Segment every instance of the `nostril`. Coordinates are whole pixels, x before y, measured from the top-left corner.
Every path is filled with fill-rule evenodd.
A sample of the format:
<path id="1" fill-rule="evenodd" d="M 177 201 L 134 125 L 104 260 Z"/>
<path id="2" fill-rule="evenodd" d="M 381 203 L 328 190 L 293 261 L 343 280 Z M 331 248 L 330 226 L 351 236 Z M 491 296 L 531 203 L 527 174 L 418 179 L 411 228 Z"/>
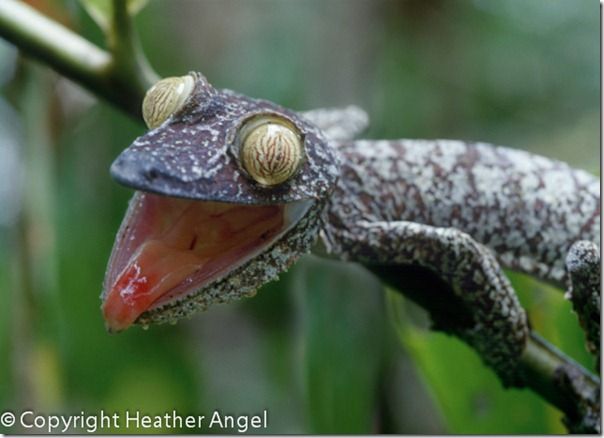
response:
<path id="1" fill-rule="evenodd" d="M 160 176 L 160 172 L 158 171 L 157 166 L 155 166 L 153 162 L 139 163 L 139 174 L 144 178 L 149 181 L 155 180 Z"/>
<path id="2" fill-rule="evenodd" d="M 147 169 L 145 173 L 145 176 L 148 180 L 152 180 L 156 179 L 159 175 L 158 171 L 156 169 L 152 168 L 151 169 Z"/>

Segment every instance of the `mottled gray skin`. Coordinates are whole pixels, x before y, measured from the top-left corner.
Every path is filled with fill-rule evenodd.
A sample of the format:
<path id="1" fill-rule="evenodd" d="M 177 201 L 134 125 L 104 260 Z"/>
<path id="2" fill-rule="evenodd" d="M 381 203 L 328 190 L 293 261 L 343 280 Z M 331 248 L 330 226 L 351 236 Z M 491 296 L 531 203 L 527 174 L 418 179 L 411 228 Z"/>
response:
<path id="1" fill-rule="evenodd" d="M 343 157 L 342 173 L 335 190 L 328 202 L 321 233 L 328 252 L 344 259 L 369 264 L 390 264 L 417 265 L 431 269 L 452 286 L 454 292 L 473 310 L 474 326 L 457 334 L 474 346 L 488 363 L 498 370 L 507 384 L 514 384 L 514 375 L 503 375 L 514 368 L 509 360 L 521 354 L 528 331 L 525 314 L 499 264 L 559 284 L 565 279 L 564 261 L 568 249 L 577 240 L 597 241 L 599 234 L 599 187 L 597 179 L 581 171 L 574 170 L 562 163 L 524 152 L 487 145 L 441 140 L 430 141 L 422 140 L 374 141 L 361 140 L 340 144 L 339 150 Z"/>
<path id="2" fill-rule="evenodd" d="M 112 175 L 122 183 L 135 188 L 171 196 L 249 204 L 273 204 L 306 200 L 313 205 L 304 218 L 280 240 L 250 262 L 190 295 L 162 307 L 149 310 L 138 319 L 138 324 L 158 323 L 183 318 L 216 302 L 225 302 L 252 294 L 261 285 L 274 278 L 310 248 L 318 233 L 329 256 L 371 265 L 417 265 L 431 270 L 447 282 L 475 316 L 473 325 L 456 333 L 476 348 L 509 386 L 519 381 L 513 367 L 523 350 L 528 332 L 527 318 L 499 264 L 561 285 L 566 278 L 564 262 L 569 246 L 580 240 L 596 242 L 599 234 L 599 186 L 596 178 L 559 162 L 524 152 L 487 145 L 440 140 L 350 141 L 367 123 L 366 115 L 357 108 L 296 113 L 271 103 L 212 88 L 202 76 L 196 73 L 196 90 L 184 107 L 162 125 L 136 140 L 112 165 Z M 263 112 L 286 117 L 303 132 L 306 160 L 299 174 L 277 188 L 261 187 L 248 177 L 240 164 L 235 139 L 238 127 L 248 118 Z"/>
<path id="3" fill-rule="evenodd" d="M 566 296 L 571 300 L 573 307 L 586 334 L 587 346 L 589 350 L 597 359 L 595 368 L 599 371 L 601 336 L 600 328 L 601 312 L 601 269 L 600 252 L 598 246 L 591 242 L 581 241 L 574 244 L 569 251 L 566 262 L 570 279 L 570 287 Z"/>
<path id="4" fill-rule="evenodd" d="M 600 194 L 598 179 L 582 171 L 571 169 L 567 164 L 522 151 L 482 144 L 447 140 L 421 140 L 373 141 L 361 140 L 340 145 L 339 150 L 343 157 L 342 175 L 330 200 L 326 228 L 335 232 L 359 221 L 376 222 L 406 221 L 441 227 L 451 227 L 469 234 L 472 238 L 489 247 L 503 266 L 530 274 L 560 286 L 565 287 L 565 258 L 572 244 L 579 240 L 598 242 L 600 230 Z"/>

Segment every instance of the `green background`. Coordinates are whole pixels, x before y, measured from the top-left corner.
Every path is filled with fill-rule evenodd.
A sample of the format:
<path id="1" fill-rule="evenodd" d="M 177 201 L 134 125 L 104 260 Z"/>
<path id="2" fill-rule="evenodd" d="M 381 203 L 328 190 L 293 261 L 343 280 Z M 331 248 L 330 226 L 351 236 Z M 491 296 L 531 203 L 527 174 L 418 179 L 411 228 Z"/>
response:
<path id="1" fill-rule="evenodd" d="M 360 267 L 307 257 L 254 298 L 230 305 L 220 305 L 177 325 L 130 329 L 121 335 L 107 335 L 101 318 L 99 296 L 106 262 L 131 191 L 110 180 L 107 168 L 119 152 L 145 130 L 143 126 L 44 67 L 17 56 L 7 44 L 0 41 L 0 350 L 0 410 L 72 414 L 139 410 L 144 413 L 210 414 L 215 409 L 238 415 L 269 411 L 269 427 L 262 433 L 563 433 L 559 413 L 529 391 L 504 389 L 473 351 L 455 339 L 428 331 L 425 314 L 394 292 L 384 292 L 379 283 Z M 599 3 L 594 0 L 475 0 L 417 1 L 335 0 L 249 0 L 177 1 L 154 0 L 135 18 L 146 54 L 161 76 L 180 75 L 191 70 L 202 71 L 215 86 L 229 88 L 298 109 L 355 104 L 367 109 L 372 121 L 367 138 L 448 138 L 486 141 L 538 152 L 599 174 Z M 521 275 L 511 276 L 534 326 L 548 339 L 591 368 L 579 326 L 562 294 Z M 32 1 L 47 14 L 102 46 L 102 32 L 76 1 Z M 195 432 L 200 430 L 152 429 L 156 432 Z M 19 428 L 4 429 L 0 432 L 33 432 Z"/>

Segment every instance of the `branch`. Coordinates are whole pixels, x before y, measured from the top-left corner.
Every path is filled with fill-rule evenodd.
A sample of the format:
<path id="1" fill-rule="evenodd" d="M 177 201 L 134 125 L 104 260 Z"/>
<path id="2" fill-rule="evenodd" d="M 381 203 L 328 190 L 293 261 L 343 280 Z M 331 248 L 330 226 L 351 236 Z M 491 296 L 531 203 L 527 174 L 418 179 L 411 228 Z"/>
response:
<path id="1" fill-rule="evenodd" d="M 580 365 L 567 357 L 563 353 L 533 332 L 528 340 L 525 350 L 520 360 L 519 366 L 527 387 L 532 389 L 565 413 L 564 422 L 571 433 L 600 433 L 600 380 Z"/>
<path id="2" fill-rule="evenodd" d="M 581 430 L 585 433 L 599 432 L 599 418 L 585 426 L 585 419 L 590 417 L 594 412 L 599 412 L 599 396 L 600 380 L 580 365 L 562 353 L 532 331 L 526 341 L 525 348 L 517 363 L 517 372 L 521 379 L 520 386 L 530 389 L 566 414 L 565 422 L 571 431 Z M 471 309 L 467 308 L 444 281 L 426 269 L 413 266 L 406 267 L 373 265 L 366 267 L 377 275 L 386 283 L 426 310 L 430 315 L 434 328 L 450 334 L 458 335 L 464 327 L 472 325 L 473 317 Z"/>
<path id="3" fill-rule="evenodd" d="M 140 106 L 147 89 L 155 82 L 157 78 L 142 55 L 138 41 L 134 38 L 129 17 L 125 8 L 115 7 L 113 30 L 113 53 L 108 53 L 70 30 L 39 13 L 28 5 L 16 0 L 0 0 L 0 36 L 13 44 L 32 57 L 46 63 L 59 73 L 67 77 L 140 120 Z M 116 0 L 114 5 L 125 5 L 126 2 Z"/>
<path id="4" fill-rule="evenodd" d="M 124 86 L 129 89 L 137 89 L 141 96 L 137 101 L 137 110 L 140 110 L 140 103 L 146 92 L 159 78 L 149 64 L 143 52 L 138 35 L 134 30 L 131 15 L 128 10 L 128 2 L 124 0 L 112 0 L 112 15 L 108 32 L 107 42 L 112 55 L 113 75 L 119 80 L 114 84 L 118 87 Z"/>

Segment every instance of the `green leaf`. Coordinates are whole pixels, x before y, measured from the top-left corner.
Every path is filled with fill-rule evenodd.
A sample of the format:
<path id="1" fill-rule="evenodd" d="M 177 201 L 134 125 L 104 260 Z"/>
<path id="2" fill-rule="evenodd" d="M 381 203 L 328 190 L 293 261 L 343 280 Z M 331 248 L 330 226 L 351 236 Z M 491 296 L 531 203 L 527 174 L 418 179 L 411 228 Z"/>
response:
<path id="1" fill-rule="evenodd" d="M 297 287 L 303 301 L 302 337 L 304 356 L 304 369 L 307 416 L 311 433 L 367 434 L 373 431 L 378 389 L 383 366 L 385 329 L 382 286 L 373 278 L 357 267 L 330 261 L 307 259 L 303 269 L 297 270 Z"/>
<path id="2" fill-rule="evenodd" d="M 565 353 L 588 369 L 593 370 L 595 362 L 594 358 L 589 354 L 585 346 L 585 335 L 580 326 L 576 314 L 572 309 L 571 303 L 564 298 L 564 292 L 554 287 L 538 281 L 526 275 L 508 272 L 508 274 L 523 306 L 526 310 L 534 330 L 535 330 Z"/>
<path id="3" fill-rule="evenodd" d="M 441 333 L 421 329 L 411 324 L 407 311 L 411 307 L 397 292 L 389 291 L 390 309 L 395 315 L 395 324 L 400 340 L 416 364 L 420 374 L 430 389 L 433 397 L 440 408 L 450 434 L 547 434 L 564 432 L 560 419 L 562 415 L 531 391 L 514 389 L 504 389 L 493 371 L 485 366 L 475 351 L 459 340 Z"/>
<path id="4" fill-rule="evenodd" d="M 110 0 L 80 0 L 80 2 L 84 8 L 93 19 L 97 23 L 101 29 L 106 32 L 108 29 L 113 9 L 113 2 Z M 122 0 L 127 2 L 128 11 L 131 15 L 135 15 L 146 6 L 149 0 Z"/>

